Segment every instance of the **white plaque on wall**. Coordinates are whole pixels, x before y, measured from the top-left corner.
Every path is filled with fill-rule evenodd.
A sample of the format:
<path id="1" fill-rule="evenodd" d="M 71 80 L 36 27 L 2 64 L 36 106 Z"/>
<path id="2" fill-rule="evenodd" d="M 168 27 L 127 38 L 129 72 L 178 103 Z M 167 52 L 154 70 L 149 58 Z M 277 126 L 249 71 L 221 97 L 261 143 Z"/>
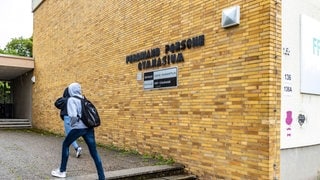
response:
<path id="1" fill-rule="evenodd" d="M 304 15 L 301 15 L 301 62 L 301 93 L 316 94 L 320 95 L 320 22 L 314 19 Z"/>

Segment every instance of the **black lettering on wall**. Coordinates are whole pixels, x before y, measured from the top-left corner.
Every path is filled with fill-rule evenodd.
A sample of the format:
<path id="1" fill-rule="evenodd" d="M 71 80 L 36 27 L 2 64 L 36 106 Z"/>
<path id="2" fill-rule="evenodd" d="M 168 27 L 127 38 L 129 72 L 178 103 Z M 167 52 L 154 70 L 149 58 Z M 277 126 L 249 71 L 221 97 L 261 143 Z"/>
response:
<path id="1" fill-rule="evenodd" d="M 177 60 L 177 62 L 184 62 L 184 58 L 182 53 L 178 53 Z"/>
<path id="2" fill-rule="evenodd" d="M 174 43 L 166 44 L 164 47 L 164 51 L 166 55 L 160 58 L 161 52 L 160 48 L 155 48 L 147 50 L 126 56 L 126 64 L 138 62 L 138 69 L 141 70 L 163 66 L 172 64 L 177 63 L 184 62 L 184 57 L 182 51 L 189 49 L 200 47 L 205 45 L 205 36 L 203 35 L 199 35 L 201 36 L 197 36 L 190 38 L 181 40 Z"/>
<path id="3" fill-rule="evenodd" d="M 186 40 L 182 40 L 184 41 L 181 41 L 181 50 L 185 50 L 186 48 Z"/>
<path id="4" fill-rule="evenodd" d="M 187 48 L 190 49 L 191 49 L 192 45 L 192 41 L 193 40 L 189 39 L 187 41 Z"/>

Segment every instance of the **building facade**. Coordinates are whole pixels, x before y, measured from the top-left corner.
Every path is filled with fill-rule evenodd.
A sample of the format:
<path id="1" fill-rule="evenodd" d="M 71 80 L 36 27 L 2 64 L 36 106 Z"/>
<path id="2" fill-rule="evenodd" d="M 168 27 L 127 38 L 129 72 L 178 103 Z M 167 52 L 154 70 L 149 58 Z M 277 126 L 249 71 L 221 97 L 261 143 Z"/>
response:
<path id="1" fill-rule="evenodd" d="M 320 135 L 319 131 L 320 125 L 320 115 L 319 111 L 320 99 L 320 88 L 319 84 L 320 76 L 320 56 L 319 52 L 320 46 L 319 42 L 320 36 L 320 5 L 318 0 L 310 0 L 304 1 L 294 0 L 292 1 L 283 1 L 282 6 L 282 37 L 283 41 L 282 66 L 282 81 L 281 112 L 281 179 L 319 179 L 320 162 L 320 158 L 319 154 L 320 150 Z"/>
<path id="2" fill-rule="evenodd" d="M 33 1 L 34 23 L 33 45 L 35 65 L 34 74 L 36 81 L 33 85 L 33 127 L 63 134 L 63 129 L 59 114 L 53 103 L 60 96 L 67 85 L 75 81 L 81 83 L 84 93 L 96 106 L 102 119 L 102 125 L 96 129 L 96 138 L 99 143 L 110 144 L 121 148 L 135 150 L 143 154 L 160 155 L 185 165 L 187 170 L 203 179 L 272 179 L 280 177 L 280 130 L 281 108 L 281 58 L 282 54 L 281 11 L 282 1 L 261 0 L 247 1 L 236 0 L 232 1 L 219 0 L 215 1 L 175 1 L 171 0 L 153 1 L 99 1 L 71 0 L 65 1 L 43 0 Z M 235 25 L 230 27 L 222 27 L 223 23 L 230 23 Z M 225 12 L 226 18 L 221 18 Z"/>

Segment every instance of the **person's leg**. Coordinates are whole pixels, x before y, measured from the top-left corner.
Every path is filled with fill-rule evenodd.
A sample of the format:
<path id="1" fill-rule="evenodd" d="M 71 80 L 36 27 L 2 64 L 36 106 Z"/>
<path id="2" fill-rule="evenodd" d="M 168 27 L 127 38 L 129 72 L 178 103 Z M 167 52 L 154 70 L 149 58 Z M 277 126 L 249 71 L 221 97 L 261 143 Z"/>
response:
<path id="1" fill-rule="evenodd" d="M 69 116 L 64 116 L 64 121 L 65 133 L 66 135 L 70 132 L 72 128 L 71 129 L 70 118 Z M 77 150 L 79 146 L 76 141 L 76 139 L 73 143 L 72 141 L 72 146 L 73 146 L 75 150 Z"/>
<path id="2" fill-rule="evenodd" d="M 81 136 L 87 132 L 84 128 L 84 130 L 80 129 L 74 129 L 70 131 L 65 138 L 62 144 L 62 148 L 61 163 L 60 168 L 56 169 L 51 171 L 51 175 L 55 177 L 64 178 L 66 177 L 66 170 L 69 153 L 69 147 L 73 141 Z"/>
<path id="3" fill-rule="evenodd" d="M 65 138 L 62 145 L 62 155 L 61 159 L 60 172 L 64 172 L 66 171 L 67 163 L 69 155 L 69 147 L 71 144 L 73 142 L 78 138 L 86 133 L 86 129 L 72 129 Z"/>
<path id="4" fill-rule="evenodd" d="M 96 167 L 98 174 L 99 180 L 104 180 L 105 178 L 104 170 L 103 168 L 101 159 L 97 151 L 96 146 L 94 131 L 94 129 L 92 128 L 88 128 L 86 133 L 82 136 L 84 139 L 89 149 L 90 154 L 93 159 L 96 166 Z"/>

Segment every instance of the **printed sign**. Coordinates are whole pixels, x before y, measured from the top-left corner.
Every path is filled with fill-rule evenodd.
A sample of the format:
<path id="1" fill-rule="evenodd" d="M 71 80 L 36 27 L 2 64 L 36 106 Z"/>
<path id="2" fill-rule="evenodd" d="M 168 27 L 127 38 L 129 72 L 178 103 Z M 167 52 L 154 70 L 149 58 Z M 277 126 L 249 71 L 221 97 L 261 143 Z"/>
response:
<path id="1" fill-rule="evenodd" d="M 174 68 L 163 69 L 155 71 L 147 72 L 144 73 L 144 90 L 148 90 L 155 89 L 163 88 L 176 87 L 177 85 L 177 69 L 176 67 L 172 67 Z"/>
<path id="2" fill-rule="evenodd" d="M 284 82 L 283 85 L 283 94 L 286 96 L 293 96 L 293 82 L 292 84 L 293 79 L 293 75 L 291 73 L 285 72 L 283 76 L 282 81 Z"/>
<path id="3" fill-rule="evenodd" d="M 320 95 L 320 82 L 319 84 L 320 78 L 320 22 L 317 20 L 301 14 L 301 72 L 301 92 L 303 93 L 316 94 Z"/>

